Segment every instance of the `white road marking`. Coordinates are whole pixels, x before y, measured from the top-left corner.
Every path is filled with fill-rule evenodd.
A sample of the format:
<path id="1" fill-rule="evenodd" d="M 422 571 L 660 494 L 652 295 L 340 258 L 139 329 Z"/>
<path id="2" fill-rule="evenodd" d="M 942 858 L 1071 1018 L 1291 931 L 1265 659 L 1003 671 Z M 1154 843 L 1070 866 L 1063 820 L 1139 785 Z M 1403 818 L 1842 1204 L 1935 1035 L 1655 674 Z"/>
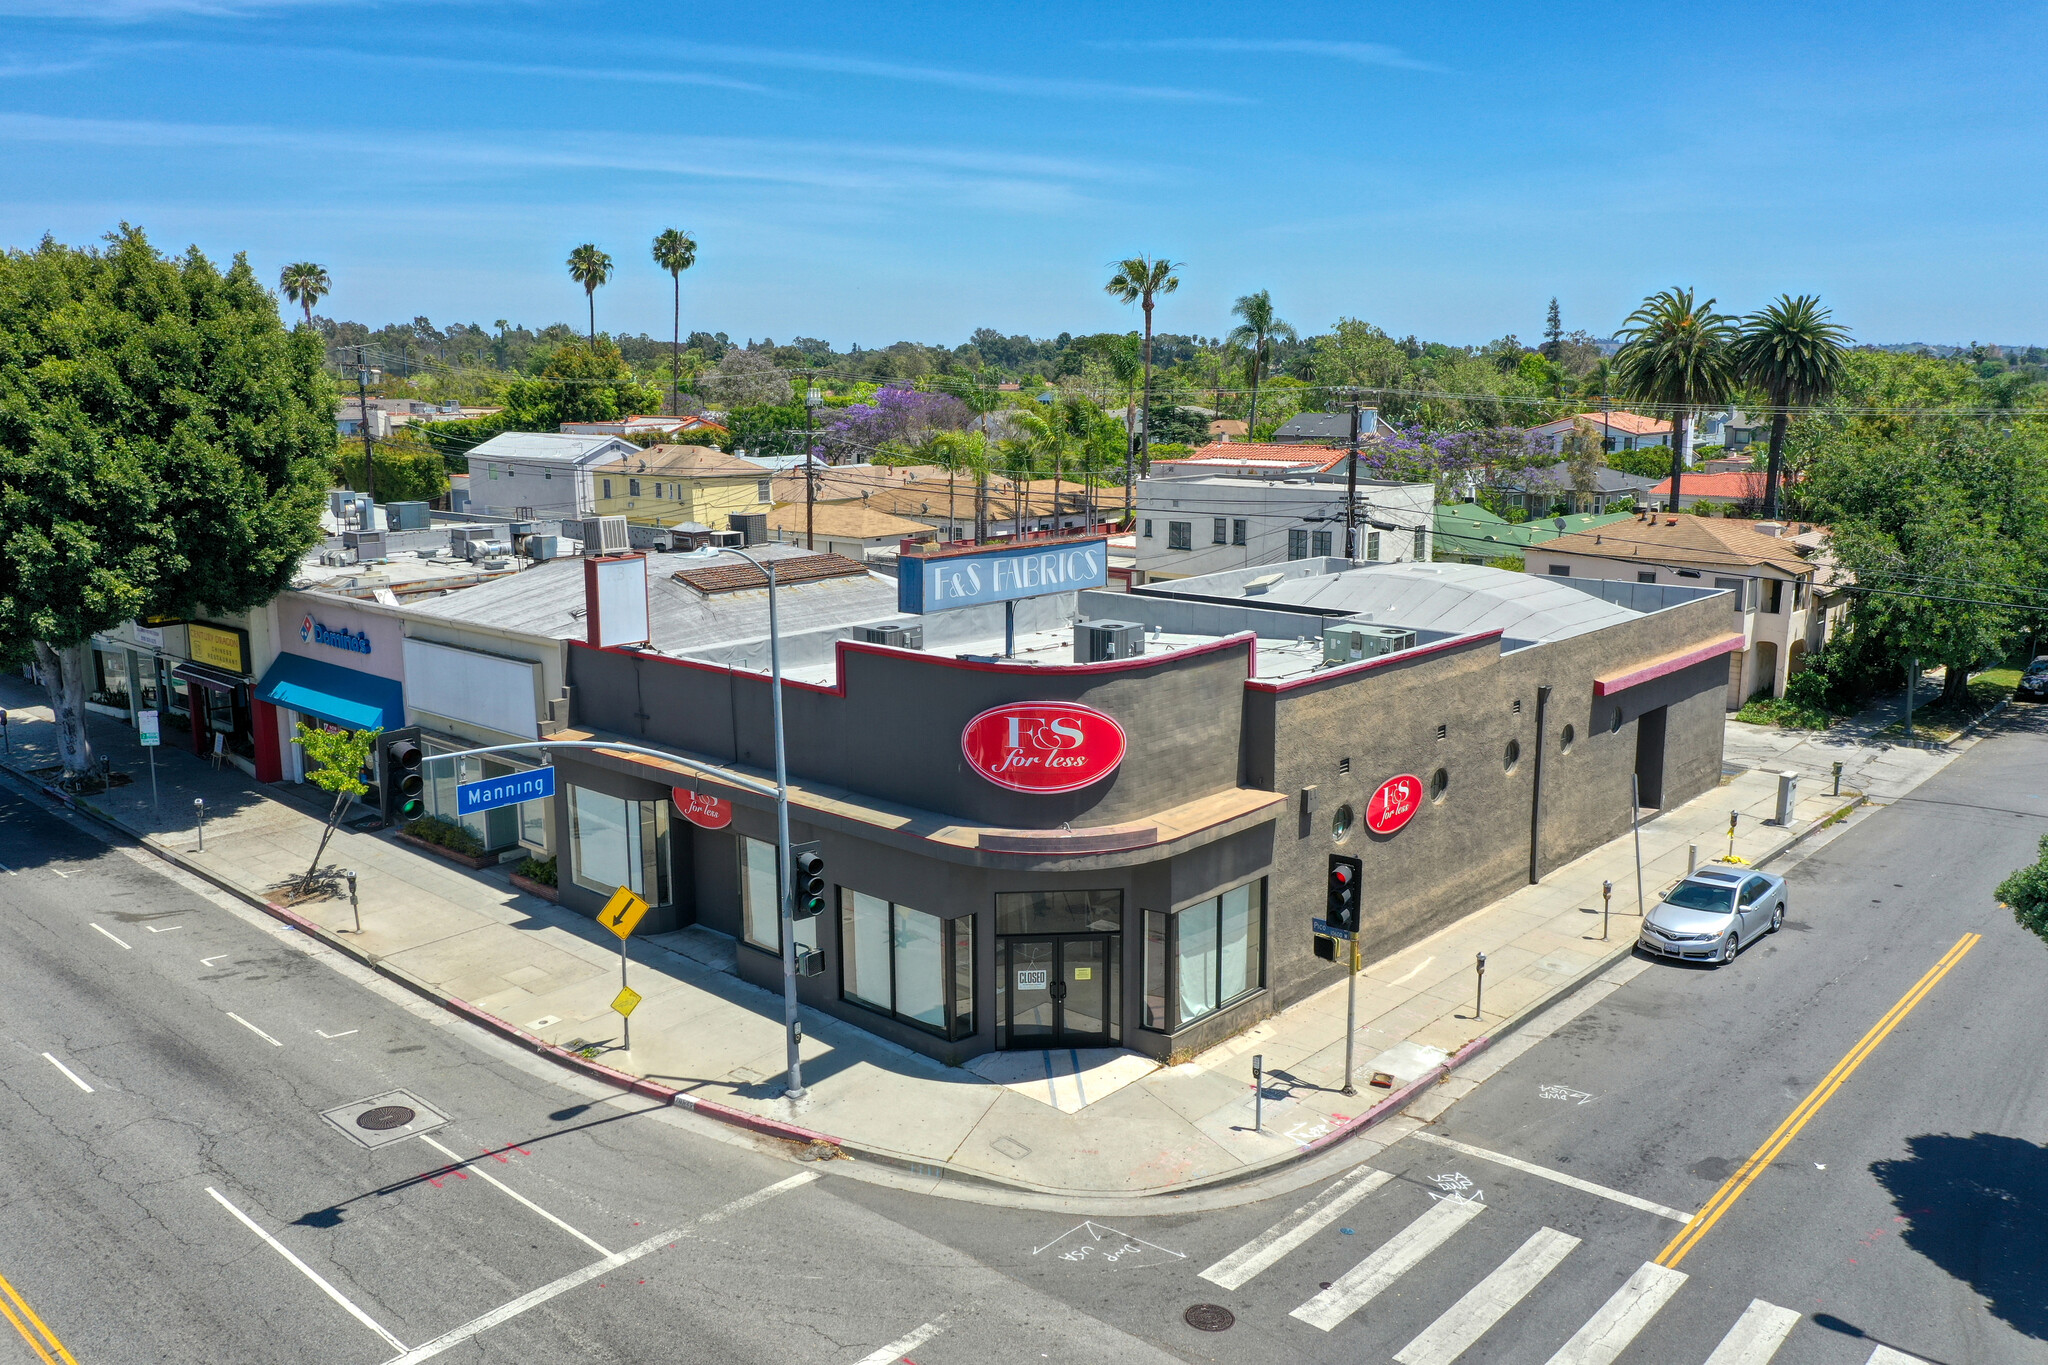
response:
<path id="1" fill-rule="evenodd" d="M 0 870 L 4 870 L 8 876 L 13 876 L 18 875 L 15 870 L 9 867 L 4 864 L 0 864 Z"/>
<path id="2" fill-rule="evenodd" d="M 801 1172 L 698 1217 L 700 1223 L 715 1223 L 751 1208 L 784 1192 L 798 1188 L 820 1178 L 817 1172 Z"/>
<path id="3" fill-rule="evenodd" d="M 605 1257 L 612 1254 L 607 1248 L 501 1182 L 470 1160 L 462 1157 L 430 1136 L 422 1133 L 421 1140 L 448 1158 L 454 1164 L 467 1167 L 475 1174 L 534 1212 L 584 1243 Z"/>
<path id="4" fill-rule="evenodd" d="M 1707 1360 L 1706 1365 L 1767 1365 L 1800 1319 L 1800 1313 L 1755 1299 L 1747 1308 Z"/>
<path id="5" fill-rule="evenodd" d="M 202 966 L 210 966 L 214 963 L 225 959 L 229 954 L 223 954 L 207 958 L 200 959 Z"/>
<path id="6" fill-rule="evenodd" d="M 1687 1279 L 1686 1274 L 1646 1261 L 1549 1361 L 1547 1365 L 1610 1365 Z"/>
<path id="7" fill-rule="evenodd" d="M 1692 1221 L 1693 1215 L 1507 1155 L 1472 1146 L 1425 1131 L 1419 1131 L 1412 1136 L 1418 1140 L 1449 1148 L 1470 1156 L 1543 1178 L 1574 1189 L 1601 1197 L 1684 1224 Z"/>
<path id="8" fill-rule="evenodd" d="M 893 1365 L 910 1351 L 916 1349 L 943 1330 L 948 1314 L 922 1325 L 895 1341 L 862 1358 L 856 1365 Z"/>
<path id="9" fill-rule="evenodd" d="M 274 1046 L 282 1046 L 281 1042 L 237 1014 L 233 1012 L 226 1012 L 227 1017 L 234 1020 L 266 1040 Z"/>
<path id="10" fill-rule="evenodd" d="M 65 1076 L 80 1089 L 86 1093 L 95 1093 L 94 1088 L 82 1079 L 63 1063 L 57 1059 L 49 1052 L 43 1052 L 43 1057 L 59 1070 Z"/>
<path id="11" fill-rule="evenodd" d="M 94 921 L 90 926 L 126 950 L 132 950 L 130 945 L 126 943 Z"/>
<path id="12" fill-rule="evenodd" d="M 176 925 L 161 927 L 151 925 L 146 927 L 149 932 L 155 933 L 170 932 L 183 927 L 182 925 Z"/>
<path id="13" fill-rule="evenodd" d="M 1200 1273 L 1200 1277 L 1231 1291 L 1238 1289 L 1342 1215 L 1358 1201 L 1393 1178 L 1387 1172 L 1360 1165 L 1292 1214 Z"/>
<path id="14" fill-rule="evenodd" d="M 69 878 L 69 874 L 57 869 L 51 868 L 52 872 L 61 878 L 67 879 Z"/>
<path id="15" fill-rule="evenodd" d="M 1533 1235 L 1511 1256 L 1394 1356 L 1399 1365 L 1451 1365 L 1545 1278 L 1580 1243 L 1579 1239 L 1546 1226 Z"/>
<path id="16" fill-rule="evenodd" d="M 310 1280 L 333 1300 L 398 1351 L 406 1351 L 404 1344 L 270 1234 L 258 1225 L 215 1189 L 207 1187 L 206 1192 Z"/>
<path id="17" fill-rule="evenodd" d="M 1291 1312 L 1292 1316 L 1328 1333 L 1400 1278 L 1486 1207 L 1476 1201 L 1447 1199 L 1432 1204 L 1430 1208 L 1325 1290 Z"/>
<path id="18" fill-rule="evenodd" d="M 681 1231 L 669 1231 L 539 1287 L 431 1341 L 392 1358 L 386 1365 L 417 1365 L 551 1299 L 660 1248 L 684 1235 Z"/>
<path id="19" fill-rule="evenodd" d="M 347 1030 L 341 1033 L 333 1034 L 328 1034 L 323 1031 L 316 1028 L 315 1033 L 324 1039 L 332 1040 L 352 1035 L 360 1031 L 356 1029 Z"/>
<path id="20" fill-rule="evenodd" d="M 1886 1346 L 1878 1346 L 1864 1365 L 1927 1365 L 1920 1358 L 1914 1357 Z"/>

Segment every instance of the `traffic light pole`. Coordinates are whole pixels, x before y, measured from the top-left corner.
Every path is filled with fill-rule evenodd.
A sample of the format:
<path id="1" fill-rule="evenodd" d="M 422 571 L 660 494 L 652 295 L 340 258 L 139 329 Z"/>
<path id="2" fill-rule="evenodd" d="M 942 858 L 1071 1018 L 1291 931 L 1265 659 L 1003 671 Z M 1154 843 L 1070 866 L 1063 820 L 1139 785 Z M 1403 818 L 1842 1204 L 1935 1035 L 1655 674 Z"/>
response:
<path id="1" fill-rule="evenodd" d="M 1360 966 L 1360 952 L 1355 932 L 1350 941 L 1350 968 L 1347 993 L 1347 1023 L 1345 1039 L 1345 1059 L 1343 1095 L 1352 1096 L 1357 1093 L 1354 1081 L 1354 1056 L 1356 1029 L 1357 983 Z"/>

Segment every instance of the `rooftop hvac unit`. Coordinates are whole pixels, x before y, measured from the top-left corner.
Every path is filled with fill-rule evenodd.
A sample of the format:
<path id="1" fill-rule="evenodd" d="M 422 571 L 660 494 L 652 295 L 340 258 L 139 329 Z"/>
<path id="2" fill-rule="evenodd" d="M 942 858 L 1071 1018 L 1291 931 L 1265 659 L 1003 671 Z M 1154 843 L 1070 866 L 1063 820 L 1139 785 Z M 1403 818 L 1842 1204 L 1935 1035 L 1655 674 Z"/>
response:
<path id="1" fill-rule="evenodd" d="M 1341 622 L 1325 626 L 1323 633 L 1323 660 L 1325 665 L 1345 664 L 1378 657 L 1415 647 L 1417 634 L 1412 630 L 1383 626 Z"/>
<path id="2" fill-rule="evenodd" d="M 734 531 L 710 532 L 704 539 L 704 543 L 712 546 L 724 548 L 743 548 L 747 542 L 743 531 L 733 530 Z"/>
<path id="3" fill-rule="evenodd" d="M 513 546 L 507 542 L 472 539 L 466 542 L 465 552 L 468 559 L 473 562 L 488 559 L 508 557 L 513 553 Z"/>
<path id="4" fill-rule="evenodd" d="M 357 553 L 358 562 L 367 563 L 387 559 L 387 542 L 385 532 L 357 532 L 344 534 L 344 545 L 353 545 Z"/>
<path id="5" fill-rule="evenodd" d="M 1110 621 L 1082 621 L 1075 624 L 1075 663 L 1090 663 L 1141 657 L 1145 650 L 1145 628 L 1141 623 Z"/>
<path id="6" fill-rule="evenodd" d="M 431 525 L 430 505 L 425 502 L 390 502 L 385 505 L 388 529 L 396 531 L 427 530 Z"/>
<path id="7" fill-rule="evenodd" d="M 534 534 L 538 531 L 538 523 L 530 521 L 515 521 L 508 524 L 505 528 L 505 535 L 515 539 L 522 536 Z"/>
<path id="8" fill-rule="evenodd" d="M 768 540 L 767 517 L 766 513 L 751 513 L 749 514 L 733 514 L 728 518 L 730 530 L 742 536 L 741 545 L 751 545 L 764 543 Z"/>
<path id="9" fill-rule="evenodd" d="M 922 626 L 883 625 L 856 627 L 856 637 L 864 642 L 914 650 L 922 650 Z"/>
<path id="10" fill-rule="evenodd" d="M 623 516 L 604 516 L 584 520 L 583 553 L 587 555 L 625 553 L 631 549 L 627 519 Z"/>
<path id="11" fill-rule="evenodd" d="M 525 543 L 525 552 L 528 557 L 536 561 L 545 561 L 559 558 L 562 554 L 562 539 L 558 536 L 544 536 L 536 535 L 528 537 Z"/>

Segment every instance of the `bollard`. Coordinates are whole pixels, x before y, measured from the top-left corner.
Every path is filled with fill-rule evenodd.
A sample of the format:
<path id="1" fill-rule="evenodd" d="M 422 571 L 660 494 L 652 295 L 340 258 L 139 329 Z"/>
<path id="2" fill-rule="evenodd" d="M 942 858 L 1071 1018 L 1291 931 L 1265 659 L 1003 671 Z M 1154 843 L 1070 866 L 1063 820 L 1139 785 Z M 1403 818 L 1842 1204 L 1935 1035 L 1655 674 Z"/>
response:
<path id="1" fill-rule="evenodd" d="M 352 869 L 345 871 L 343 875 L 347 878 L 352 910 L 354 917 L 354 932 L 361 934 L 360 912 L 358 898 L 357 873 Z"/>
<path id="2" fill-rule="evenodd" d="M 1697 868 L 1698 848 L 1697 843 L 1688 844 L 1688 865 L 1687 876 L 1690 877 Z"/>
<path id="3" fill-rule="evenodd" d="M 195 798 L 194 801 L 197 838 L 197 852 L 204 852 L 203 833 L 205 814 L 205 806 L 203 798 Z"/>
<path id="4" fill-rule="evenodd" d="M 1609 937 L 1609 915 L 1611 908 L 1612 885 L 1611 880 L 1603 881 L 1602 893 L 1603 897 L 1603 929 L 1602 940 L 1607 941 Z"/>
<path id="5" fill-rule="evenodd" d="M 4 708 L 0 708 L 0 747 L 4 747 L 5 754 L 11 757 L 11 738 L 8 731 L 8 716 Z"/>
<path id="6" fill-rule="evenodd" d="M 1476 967 L 1477 971 L 1477 989 L 1475 1003 L 1475 1019 L 1483 1019 L 1483 981 L 1487 958 L 1485 953 L 1482 951 L 1477 953 Z"/>
<path id="7" fill-rule="evenodd" d="M 1833 762 L 1833 788 L 1832 795 L 1840 796 L 1840 785 L 1843 766 L 1842 762 Z"/>
<path id="8" fill-rule="evenodd" d="M 1263 1090 L 1262 1076 L 1263 1070 L 1263 1054 L 1255 1054 L 1252 1060 L 1252 1070 L 1254 1078 L 1255 1098 L 1255 1132 L 1262 1132 L 1262 1112 Z"/>

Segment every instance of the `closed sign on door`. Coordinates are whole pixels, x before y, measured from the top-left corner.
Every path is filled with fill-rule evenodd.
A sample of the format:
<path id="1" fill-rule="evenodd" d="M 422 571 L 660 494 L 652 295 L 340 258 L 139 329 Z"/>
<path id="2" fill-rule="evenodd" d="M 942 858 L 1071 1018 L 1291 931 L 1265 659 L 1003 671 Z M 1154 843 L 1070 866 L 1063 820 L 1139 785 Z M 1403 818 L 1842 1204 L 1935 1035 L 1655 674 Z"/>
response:
<path id="1" fill-rule="evenodd" d="M 1018 970 L 1017 975 L 1017 990 L 1045 989 L 1048 984 L 1048 974 L 1046 970 Z"/>

